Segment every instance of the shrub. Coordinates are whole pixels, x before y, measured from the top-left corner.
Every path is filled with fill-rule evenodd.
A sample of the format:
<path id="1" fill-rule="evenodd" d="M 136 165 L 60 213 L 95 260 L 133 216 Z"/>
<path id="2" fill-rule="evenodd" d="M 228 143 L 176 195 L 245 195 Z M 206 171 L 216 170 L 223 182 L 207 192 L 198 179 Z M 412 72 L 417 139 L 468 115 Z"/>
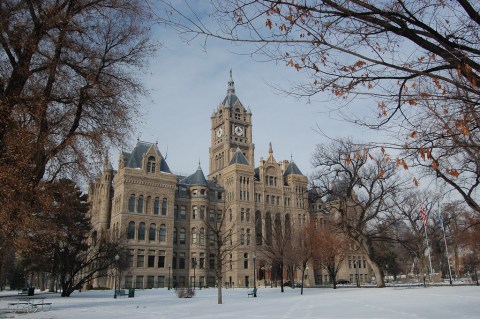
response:
<path id="1" fill-rule="evenodd" d="M 195 295 L 195 291 L 193 289 L 189 288 L 180 288 L 176 290 L 177 297 L 180 298 L 191 298 Z"/>

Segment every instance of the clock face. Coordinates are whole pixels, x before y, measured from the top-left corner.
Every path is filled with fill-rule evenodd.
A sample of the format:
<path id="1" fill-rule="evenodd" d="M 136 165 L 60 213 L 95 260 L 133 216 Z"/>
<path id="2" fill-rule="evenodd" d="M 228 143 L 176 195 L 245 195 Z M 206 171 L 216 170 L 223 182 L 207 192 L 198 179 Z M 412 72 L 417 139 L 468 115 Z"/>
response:
<path id="1" fill-rule="evenodd" d="M 223 129 L 221 127 L 217 129 L 216 134 L 219 139 L 221 137 L 223 133 Z"/>
<path id="2" fill-rule="evenodd" d="M 241 136 L 243 133 L 243 128 L 239 126 L 236 126 L 234 130 L 236 135 Z"/>

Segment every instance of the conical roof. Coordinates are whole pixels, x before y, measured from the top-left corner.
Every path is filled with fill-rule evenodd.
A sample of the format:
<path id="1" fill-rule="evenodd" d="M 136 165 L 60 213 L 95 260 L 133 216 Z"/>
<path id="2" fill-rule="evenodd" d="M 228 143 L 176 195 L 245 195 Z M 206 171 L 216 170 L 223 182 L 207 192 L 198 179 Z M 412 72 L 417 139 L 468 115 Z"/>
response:
<path id="1" fill-rule="evenodd" d="M 249 163 L 241 151 L 238 147 L 234 155 L 230 161 L 228 165 L 237 164 L 249 165 Z"/>
<path id="2" fill-rule="evenodd" d="M 285 176 L 292 175 L 303 175 L 302 173 L 292 159 L 288 165 L 283 175 Z"/>
<path id="3" fill-rule="evenodd" d="M 181 180 L 180 179 L 180 183 L 188 185 L 193 185 L 204 186 L 208 186 L 207 181 L 202 170 L 200 166 L 196 169 L 198 170 L 193 174 Z"/>

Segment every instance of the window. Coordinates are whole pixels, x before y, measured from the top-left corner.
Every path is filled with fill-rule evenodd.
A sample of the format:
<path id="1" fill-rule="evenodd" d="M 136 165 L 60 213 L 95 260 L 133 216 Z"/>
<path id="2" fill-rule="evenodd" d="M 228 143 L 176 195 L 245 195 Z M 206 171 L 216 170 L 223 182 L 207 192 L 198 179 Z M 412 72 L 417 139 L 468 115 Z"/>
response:
<path id="1" fill-rule="evenodd" d="M 145 277 L 141 276 L 136 276 L 135 288 L 137 289 L 141 289 L 145 288 L 143 286 L 143 278 Z"/>
<path id="2" fill-rule="evenodd" d="M 176 244 L 177 244 L 177 229 L 178 228 L 174 227 L 173 234 L 173 243 Z"/>
<path id="3" fill-rule="evenodd" d="M 246 232 L 246 244 L 249 245 L 250 245 L 251 241 L 251 234 L 250 229 L 247 229 Z"/>
<path id="4" fill-rule="evenodd" d="M 242 228 L 241 231 L 240 245 L 244 245 L 245 243 L 245 229 Z"/>
<path id="5" fill-rule="evenodd" d="M 172 261 L 172 268 L 175 269 L 177 268 L 177 253 L 175 252 L 173 252 Z"/>
<path id="6" fill-rule="evenodd" d="M 167 207 L 168 209 L 167 203 L 167 199 L 165 198 L 163 198 L 162 203 L 162 216 L 166 216 L 167 214 Z"/>
<path id="7" fill-rule="evenodd" d="M 165 268 L 165 251 L 162 250 L 162 251 L 157 252 L 159 253 L 158 262 L 158 268 Z"/>
<path id="8" fill-rule="evenodd" d="M 185 206 L 181 206 L 180 209 L 180 218 L 181 220 L 185 220 L 187 219 L 186 208 Z"/>
<path id="9" fill-rule="evenodd" d="M 183 228 L 180 228 L 179 239 L 179 244 L 186 244 L 186 232 L 185 228 L 181 227 Z"/>
<path id="10" fill-rule="evenodd" d="M 131 195 L 130 196 L 128 206 L 129 212 L 133 213 L 135 208 L 135 195 L 133 194 Z"/>
<path id="11" fill-rule="evenodd" d="M 201 252 L 200 255 L 199 263 L 198 267 L 201 269 L 204 269 L 205 267 L 205 253 Z"/>
<path id="12" fill-rule="evenodd" d="M 158 215 L 159 213 L 159 199 L 160 198 L 156 197 L 154 203 L 154 215 Z"/>
<path id="13" fill-rule="evenodd" d="M 142 221 L 139 225 L 138 234 L 138 240 L 145 240 L 145 231 L 146 231 L 145 227 L 145 223 L 143 222 Z"/>
<path id="14" fill-rule="evenodd" d="M 149 289 L 154 288 L 154 276 L 147 276 L 147 289 Z"/>
<path id="15" fill-rule="evenodd" d="M 178 205 L 175 205 L 174 208 L 174 219 L 177 220 L 178 218 Z"/>
<path id="16" fill-rule="evenodd" d="M 137 212 L 139 213 L 143 213 L 143 195 L 140 195 L 138 199 L 137 208 Z"/>
<path id="17" fill-rule="evenodd" d="M 209 268 L 211 269 L 215 269 L 215 256 L 212 252 L 210 255 L 209 253 Z"/>
<path id="18" fill-rule="evenodd" d="M 209 220 L 212 224 L 214 222 L 215 218 L 215 210 L 211 209 L 210 208 L 209 216 Z"/>
<path id="19" fill-rule="evenodd" d="M 194 220 L 198 218 L 198 208 L 197 206 L 193 206 L 192 209 L 192 219 Z"/>
<path id="20" fill-rule="evenodd" d="M 164 288 L 165 286 L 165 276 L 158 276 L 157 278 L 158 284 L 158 288 Z"/>
<path id="21" fill-rule="evenodd" d="M 153 222 L 151 225 L 150 223 L 149 232 L 149 240 L 151 241 L 155 241 L 156 237 L 156 226 Z"/>
<path id="22" fill-rule="evenodd" d="M 200 209 L 200 219 L 203 220 L 205 219 L 205 206 L 201 206 Z"/>
<path id="23" fill-rule="evenodd" d="M 135 222 L 131 221 L 130 221 L 128 226 L 127 235 L 127 239 L 134 239 L 135 233 Z"/>
<path id="24" fill-rule="evenodd" d="M 249 264 L 248 257 L 248 253 L 244 253 L 244 269 L 248 269 Z"/>
<path id="25" fill-rule="evenodd" d="M 159 230 L 159 238 L 160 242 L 166 242 L 166 228 L 165 224 L 161 224 Z"/>
<path id="26" fill-rule="evenodd" d="M 192 244 L 196 244 L 197 242 L 197 232 L 196 228 L 192 228 L 191 234 L 192 236 Z"/>
<path id="27" fill-rule="evenodd" d="M 250 222 L 250 213 L 249 209 L 247 209 L 246 214 L 246 222 Z"/>
<path id="28" fill-rule="evenodd" d="M 127 256 L 127 260 L 126 264 L 127 264 L 129 268 L 133 268 L 134 266 L 134 251 L 133 249 L 129 249 Z"/>
<path id="29" fill-rule="evenodd" d="M 148 159 L 147 166 L 147 173 L 155 173 L 155 158 L 154 156 L 150 156 Z"/>
<path id="30" fill-rule="evenodd" d="M 181 269 L 185 269 L 186 261 L 185 254 L 184 252 L 180 252 L 179 255 L 179 267 L 177 268 Z"/>
<path id="31" fill-rule="evenodd" d="M 200 245 L 204 245 L 205 243 L 205 230 L 202 226 L 202 228 L 200 228 Z"/>
<path id="32" fill-rule="evenodd" d="M 244 222 L 245 220 L 245 212 L 244 212 L 242 207 L 241 216 L 241 222 Z"/>
<path id="33" fill-rule="evenodd" d="M 143 268 L 144 266 L 144 251 L 143 249 L 139 249 L 137 252 L 137 268 Z"/>
<path id="34" fill-rule="evenodd" d="M 151 268 L 155 267 L 155 251 L 153 250 L 149 250 L 149 253 L 147 263 L 147 267 Z"/>

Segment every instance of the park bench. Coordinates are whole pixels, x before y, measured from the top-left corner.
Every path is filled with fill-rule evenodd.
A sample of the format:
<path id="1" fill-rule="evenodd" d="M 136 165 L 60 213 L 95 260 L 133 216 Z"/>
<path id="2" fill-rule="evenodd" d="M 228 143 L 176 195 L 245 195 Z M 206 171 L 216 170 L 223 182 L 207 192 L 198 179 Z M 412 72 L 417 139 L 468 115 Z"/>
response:
<path id="1" fill-rule="evenodd" d="M 43 299 L 32 299 L 30 302 L 32 309 L 33 307 L 33 312 L 37 312 L 39 310 L 43 311 L 47 311 L 51 309 L 52 303 L 50 302 L 45 302 L 45 300 Z"/>
<path id="2" fill-rule="evenodd" d="M 19 296 L 27 296 L 28 294 L 28 290 L 29 292 L 28 288 L 25 288 L 20 291 L 18 293 Z"/>
<path id="3" fill-rule="evenodd" d="M 123 297 L 128 296 L 128 292 L 124 289 L 119 289 L 117 292 L 117 296 L 119 297 Z"/>
<path id="4" fill-rule="evenodd" d="M 247 296 L 250 297 L 254 297 L 256 294 L 257 288 L 252 289 L 254 290 L 248 292 Z"/>

